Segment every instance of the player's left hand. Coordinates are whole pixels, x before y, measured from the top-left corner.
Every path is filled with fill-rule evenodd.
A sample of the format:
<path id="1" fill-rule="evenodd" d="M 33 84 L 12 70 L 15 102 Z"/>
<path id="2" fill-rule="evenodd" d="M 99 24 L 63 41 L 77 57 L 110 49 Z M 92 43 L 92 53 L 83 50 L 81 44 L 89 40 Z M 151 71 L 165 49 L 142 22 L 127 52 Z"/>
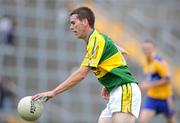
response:
<path id="1" fill-rule="evenodd" d="M 103 87 L 101 92 L 101 96 L 104 98 L 102 99 L 109 100 L 109 93 L 106 88 Z"/>
<path id="2" fill-rule="evenodd" d="M 33 96 L 32 97 L 33 100 L 39 100 L 45 102 L 49 101 L 49 100 L 55 96 L 53 92 L 54 91 L 47 91 L 49 92 L 45 92 L 36 94 Z"/>

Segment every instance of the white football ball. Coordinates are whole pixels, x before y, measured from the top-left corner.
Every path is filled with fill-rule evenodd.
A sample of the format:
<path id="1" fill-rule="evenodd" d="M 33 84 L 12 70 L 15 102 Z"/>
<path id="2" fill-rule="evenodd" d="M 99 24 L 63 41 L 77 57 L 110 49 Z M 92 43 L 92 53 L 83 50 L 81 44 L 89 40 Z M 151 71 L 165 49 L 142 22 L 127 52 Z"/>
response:
<path id="1" fill-rule="evenodd" d="M 32 97 L 31 96 L 27 96 L 23 98 L 19 101 L 17 108 L 19 114 L 21 118 L 27 121 L 34 121 L 38 119 L 42 114 L 43 110 L 43 105 L 39 100 L 37 101 L 32 100 Z"/>

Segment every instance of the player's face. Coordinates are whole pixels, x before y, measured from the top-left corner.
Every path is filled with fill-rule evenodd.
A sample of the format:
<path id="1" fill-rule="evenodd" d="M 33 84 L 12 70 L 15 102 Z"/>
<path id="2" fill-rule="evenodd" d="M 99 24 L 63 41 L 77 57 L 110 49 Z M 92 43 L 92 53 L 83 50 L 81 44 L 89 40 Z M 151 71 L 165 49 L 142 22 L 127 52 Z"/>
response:
<path id="1" fill-rule="evenodd" d="M 150 43 L 144 43 L 142 46 L 143 53 L 144 53 L 146 57 L 151 57 L 151 56 L 153 52 L 153 45 Z"/>
<path id="2" fill-rule="evenodd" d="M 75 35 L 76 36 L 79 38 L 84 38 L 84 34 L 83 36 L 85 27 L 84 22 L 84 21 L 79 19 L 77 14 L 72 14 L 74 15 L 70 16 L 70 28 L 71 30 Z"/>

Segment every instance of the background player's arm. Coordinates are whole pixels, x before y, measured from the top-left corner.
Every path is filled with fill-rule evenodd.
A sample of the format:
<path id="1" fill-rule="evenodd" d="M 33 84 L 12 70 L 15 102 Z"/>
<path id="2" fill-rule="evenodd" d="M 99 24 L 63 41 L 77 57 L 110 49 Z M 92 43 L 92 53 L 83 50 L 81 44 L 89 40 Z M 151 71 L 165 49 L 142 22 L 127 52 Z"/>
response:
<path id="1" fill-rule="evenodd" d="M 170 82 L 170 78 L 168 77 L 163 77 L 163 78 L 159 80 L 152 83 L 153 82 L 147 81 L 142 82 L 140 86 L 141 90 L 145 90 L 153 87 L 160 86 L 161 86 Z"/>
<path id="2" fill-rule="evenodd" d="M 158 72 L 161 77 L 161 79 L 157 81 L 152 83 L 152 87 L 159 86 L 169 83 L 170 81 L 169 69 L 167 63 L 164 61 L 160 62 L 156 62 L 156 64 L 157 74 Z"/>
<path id="3" fill-rule="evenodd" d="M 90 67 L 82 66 L 80 68 L 73 73 L 62 83 L 57 86 L 57 87 L 50 91 L 42 93 L 37 94 L 32 97 L 34 98 L 32 99 L 37 100 L 42 97 L 47 97 L 46 101 L 47 101 L 51 98 L 52 98 L 57 95 L 71 88 L 77 84 L 86 77 L 90 70 Z"/>
<path id="4" fill-rule="evenodd" d="M 170 82 L 170 77 L 163 77 L 163 78 L 158 81 L 157 81 L 153 83 L 152 82 L 152 87 L 159 86 L 166 84 Z"/>

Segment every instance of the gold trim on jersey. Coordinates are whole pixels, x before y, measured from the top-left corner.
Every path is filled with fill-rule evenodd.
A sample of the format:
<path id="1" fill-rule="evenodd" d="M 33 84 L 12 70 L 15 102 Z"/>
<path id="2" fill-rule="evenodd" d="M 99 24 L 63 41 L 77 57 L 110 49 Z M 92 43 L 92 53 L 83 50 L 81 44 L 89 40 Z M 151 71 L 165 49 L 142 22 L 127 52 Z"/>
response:
<path id="1" fill-rule="evenodd" d="M 98 66 L 102 68 L 103 68 L 109 72 L 110 71 L 114 68 L 121 66 L 127 65 L 126 64 L 123 59 L 123 57 L 121 57 L 120 52 L 118 52 L 112 56 L 104 61 Z"/>
<path id="2" fill-rule="evenodd" d="M 100 78 L 104 76 L 113 69 L 118 67 L 121 66 L 126 65 L 126 63 L 124 62 L 125 61 L 121 59 L 124 57 L 121 57 L 120 52 L 118 52 L 106 60 L 99 64 L 98 68 L 94 69 L 93 70 L 93 71 L 97 78 Z"/>
<path id="3" fill-rule="evenodd" d="M 81 65 L 84 66 L 96 67 L 97 68 L 99 62 L 101 57 L 104 50 L 105 43 L 105 39 L 95 30 L 93 34 L 93 35 L 90 36 L 87 48 L 87 52 L 85 57 Z"/>

